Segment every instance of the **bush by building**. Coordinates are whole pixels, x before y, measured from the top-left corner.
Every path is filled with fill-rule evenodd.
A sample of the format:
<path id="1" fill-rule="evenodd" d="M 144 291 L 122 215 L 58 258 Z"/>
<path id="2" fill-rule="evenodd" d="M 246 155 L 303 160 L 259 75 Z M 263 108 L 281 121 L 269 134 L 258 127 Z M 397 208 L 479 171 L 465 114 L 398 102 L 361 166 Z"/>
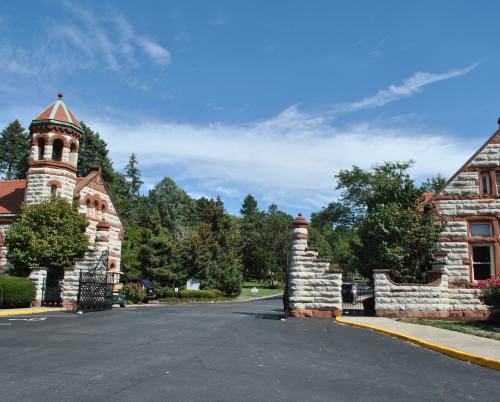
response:
<path id="1" fill-rule="evenodd" d="M 134 303 L 138 303 L 144 299 L 145 293 L 144 289 L 139 285 L 137 284 L 131 283 L 129 284 L 125 284 L 124 287 L 124 291 L 126 298 L 126 300 Z"/>
<path id="2" fill-rule="evenodd" d="M 35 300 L 36 294 L 35 284 L 30 279 L 26 278 L 4 275 L 0 277 L 0 294 L 1 306 L 9 308 L 22 307 L 29 307 L 31 303 Z"/>
<path id="3" fill-rule="evenodd" d="M 479 298 L 489 309 L 494 317 L 500 317 L 500 274 L 497 277 L 489 279 L 490 280 L 480 281 L 480 285 L 481 289 L 480 291 Z"/>

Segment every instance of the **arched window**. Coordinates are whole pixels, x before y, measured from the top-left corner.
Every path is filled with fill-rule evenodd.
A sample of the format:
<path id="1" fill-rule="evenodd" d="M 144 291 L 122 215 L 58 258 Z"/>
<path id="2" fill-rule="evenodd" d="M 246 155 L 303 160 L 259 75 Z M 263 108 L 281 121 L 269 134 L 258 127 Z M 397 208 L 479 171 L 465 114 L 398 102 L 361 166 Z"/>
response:
<path id="1" fill-rule="evenodd" d="M 55 185 L 51 185 L 51 196 L 56 196 L 57 194 L 57 186 Z"/>
<path id="2" fill-rule="evenodd" d="M 38 152 L 38 156 L 37 160 L 43 160 L 44 158 L 45 145 L 45 141 L 43 138 L 39 138 L 37 141 Z"/>
<path id="3" fill-rule="evenodd" d="M 57 139 L 53 141 L 52 156 L 52 160 L 56 161 L 60 161 L 62 160 L 63 148 L 63 144 L 62 140 L 58 139 Z"/>
<path id="4" fill-rule="evenodd" d="M 91 200 L 89 199 L 86 200 L 87 215 L 91 215 L 91 211 L 92 207 L 91 204 Z"/>
<path id="5" fill-rule="evenodd" d="M 95 212 L 94 210 L 95 215 L 94 215 L 98 220 L 99 216 L 99 203 L 96 199 L 94 202 L 94 206 Z"/>

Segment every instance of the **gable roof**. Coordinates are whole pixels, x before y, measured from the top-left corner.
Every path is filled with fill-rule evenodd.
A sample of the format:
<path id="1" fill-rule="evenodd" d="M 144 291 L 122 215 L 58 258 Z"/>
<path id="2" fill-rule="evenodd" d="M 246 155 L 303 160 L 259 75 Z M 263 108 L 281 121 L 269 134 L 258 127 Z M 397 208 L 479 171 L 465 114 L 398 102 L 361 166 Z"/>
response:
<path id="1" fill-rule="evenodd" d="M 58 100 L 50 105 L 41 113 L 33 120 L 31 124 L 52 123 L 65 125 L 73 128 L 79 132 L 83 132 L 80 124 L 73 114 L 65 104 L 62 100 L 63 94 L 59 92 L 58 96 Z"/>
<path id="2" fill-rule="evenodd" d="M 437 199 L 451 182 L 479 155 L 485 148 L 487 145 L 495 143 L 498 144 L 500 143 L 500 127 L 492 134 L 474 154 L 454 173 L 446 182 L 443 187 L 432 196 L 428 201 L 433 201 Z"/>
<path id="3" fill-rule="evenodd" d="M 21 211 L 21 205 L 24 200 L 25 191 L 26 187 L 26 180 L 7 180 L 3 181 L 0 181 L 0 214 L 19 214 Z"/>

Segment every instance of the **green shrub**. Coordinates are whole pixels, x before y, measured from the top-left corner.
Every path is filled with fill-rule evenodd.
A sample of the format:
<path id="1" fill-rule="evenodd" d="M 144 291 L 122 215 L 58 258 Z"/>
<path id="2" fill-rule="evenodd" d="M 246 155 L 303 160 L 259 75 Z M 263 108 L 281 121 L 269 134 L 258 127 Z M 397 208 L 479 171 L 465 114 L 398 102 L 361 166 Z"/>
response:
<path id="1" fill-rule="evenodd" d="M 145 292 L 141 286 L 137 284 L 133 284 L 131 283 L 129 284 L 125 284 L 124 287 L 124 292 L 126 296 L 126 300 L 128 301 L 132 301 L 134 303 L 138 303 L 138 302 L 143 300 L 145 295 Z"/>
<path id="2" fill-rule="evenodd" d="M 2 307 L 6 307 L 10 308 L 17 307 L 29 307 L 31 303 L 35 300 L 36 292 L 35 284 L 31 280 L 27 278 L 4 275 L 0 277 L 0 287 L 3 292 L 3 296 Z"/>
<path id="3" fill-rule="evenodd" d="M 204 290 L 180 290 L 179 293 L 179 297 L 183 299 L 207 299 L 207 300 L 220 298 L 224 295 L 221 291 L 214 289 L 206 289 Z"/>
<path id="4" fill-rule="evenodd" d="M 492 277 L 491 279 L 483 281 L 478 281 L 479 285 L 481 289 L 480 291 L 479 298 L 488 308 L 492 313 L 493 316 L 500 316 L 500 274 L 496 277 Z"/>
<path id="5" fill-rule="evenodd" d="M 1 284 L 1 281 L 0 284 L 0 308 L 2 305 L 3 301 L 3 297 L 4 293 L 3 288 Z"/>

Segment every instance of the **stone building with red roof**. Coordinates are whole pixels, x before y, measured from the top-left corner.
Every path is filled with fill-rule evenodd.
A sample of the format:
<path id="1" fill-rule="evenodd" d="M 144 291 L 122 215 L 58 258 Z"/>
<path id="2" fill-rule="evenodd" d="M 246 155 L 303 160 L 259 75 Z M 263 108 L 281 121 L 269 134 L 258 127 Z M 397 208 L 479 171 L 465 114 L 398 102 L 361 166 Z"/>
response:
<path id="1" fill-rule="evenodd" d="M 83 259 L 77 259 L 72 267 L 68 267 L 62 274 L 64 278 L 57 278 L 61 286 L 61 303 L 68 307 L 73 307 L 77 298 L 79 272 L 92 269 L 104 251 L 108 254 L 107 269 L 112 272 L 120 272 L 121 244 L 123 236 L 123 226 L 101 175 L 101 169 L 97 167 L 84 177 L 77 177 L 77 167 L 80 137 L 84 133 L 79 122 L 62 100 L 61 92 L 57 100 L 48 107 L 30 123 L 31 148 L 27 176 L 26 180 L 8 180 L 0 181 L 0 275 L 11 267 L 7 259 L 4 241 L 5 234 L 21 212 L 21 205 L 37 203 L 55 194 L 71 202 L 77 199 L 80 212 L 85 215 L 89 223 L 86 233 L 89 239 L 89 247 Z M 37 286 L 37 304 L 42 304 L 44 296 L 42 290 L 44 284 L 53 281 L 52 273 L 43 268 L 34 267 L 31 276 Z"/>
<path id="2" fill-rule="evenodd" d="M 445 222 L 445 227 L 441 235 L 439 256 L 430 274 L 432 280 L 427 285 L 407 284 L 396 284 L 391 281 L 387 269 L 375 270 L 374 276 L 376 305 L 377 314 L 381 316 L 440 317 L 459 317 L 480 318 L 488 315 L 487 307 L 478 299 L 480 281 L 500 274 L 500 128 L 450 177 L 441 190 L 436 193 L 425 193 L 425 201 L 433 204 L 437 220 Z"/>

